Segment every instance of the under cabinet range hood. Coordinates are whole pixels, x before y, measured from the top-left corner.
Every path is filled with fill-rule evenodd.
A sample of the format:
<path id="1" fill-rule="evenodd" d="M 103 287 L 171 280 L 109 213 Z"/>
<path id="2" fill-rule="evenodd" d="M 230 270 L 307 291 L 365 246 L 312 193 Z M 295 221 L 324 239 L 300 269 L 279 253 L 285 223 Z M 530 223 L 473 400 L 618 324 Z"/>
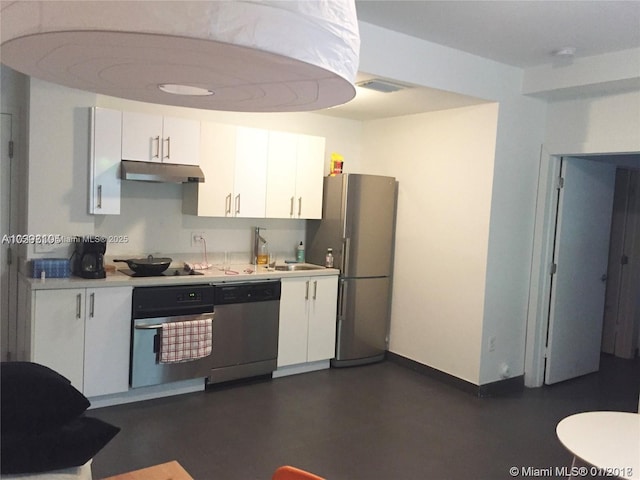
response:
<path id="1" fill-rule="evenodd" d="M 204 174 L 200 167 L 195 165 L 188 165 L 150 162 L 121 160 L 121 180 L 127 180 L 153 182 L 180 183 L 197 183 L 205 181 Z"/>

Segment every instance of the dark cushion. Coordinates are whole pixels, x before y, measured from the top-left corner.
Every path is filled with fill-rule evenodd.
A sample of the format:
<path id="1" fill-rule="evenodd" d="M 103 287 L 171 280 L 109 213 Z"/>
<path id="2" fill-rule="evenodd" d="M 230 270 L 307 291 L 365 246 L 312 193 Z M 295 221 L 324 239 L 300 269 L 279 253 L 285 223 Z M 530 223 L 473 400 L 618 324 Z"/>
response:
<path id="1" fill-rule="evenodd" d="M 1 406 L 0 419 L 0 426 L 3 443 L 5 433 L 36 433 L 46 431 L 61 426 L 78 417 L 90 406 L 90 401 L 75 388 L 71 384 L 69 380 L 46 366 L 30 362 L 3 362 L 0 367 L 0 402 Z"/>
<path id="2" fill-rule="evenodd" d="M 60 427 L 40 433 L 19 433 L 3 434 L 0 446 L 0 474 L 36 473 L 79 466 L 84 464 L 98 453 L 121 429 L 98 419 L 82 416 Z"/>

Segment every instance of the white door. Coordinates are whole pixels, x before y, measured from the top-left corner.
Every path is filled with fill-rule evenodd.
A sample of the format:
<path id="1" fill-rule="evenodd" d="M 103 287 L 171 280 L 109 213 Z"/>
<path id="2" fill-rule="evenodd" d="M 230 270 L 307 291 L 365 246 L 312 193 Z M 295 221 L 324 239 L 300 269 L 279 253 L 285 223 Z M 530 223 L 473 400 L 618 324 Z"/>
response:
<path id="1" fill-rule="evenodd" d="M 562 161 L 562 176 L 565 183 L 560 190 L 554 254 L 554 262 L 558 268 L 552 280 L 545 383 L 551 384 L 599 370 L 600 347 L 602 330 L 610 230 L 615 184 L 615 166 L 588 160 L 565 157 Z"/>

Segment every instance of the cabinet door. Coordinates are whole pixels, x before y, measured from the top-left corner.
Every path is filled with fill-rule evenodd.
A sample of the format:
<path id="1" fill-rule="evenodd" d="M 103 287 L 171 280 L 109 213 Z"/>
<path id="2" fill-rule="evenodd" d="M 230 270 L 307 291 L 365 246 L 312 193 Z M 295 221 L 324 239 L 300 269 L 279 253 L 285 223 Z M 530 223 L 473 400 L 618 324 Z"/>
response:
<path id="1" fill-rule="evenodd" d="M 281 279 L 281 288 L 278 355 L 277 367 L 306 363 L 307 359 L 308 315 L 309 278 L 297 278 L 295 279 Z"/>
<path id="2" fill-rule="evenodd" d="M 205 177 L 205 182 L 188 184 L 183 185 L 183 213 L 201 216 L 224 217 L 233 216 L 233 195 L 236 149 L 236 127 L 231 125 L 203 122 L 201 126 L 200 153 L 200 165 Z"/>
<path id="3" fill-rule="evenodd" d="M 297 218 L 314 219 L 318 219 L 322 218 L 323 182 L 324 170 L 325 138 L 306 135 L 299 135 L 297 149 L 296 190 L 296 196 L 295 215 Z"/>
<path id="4" fill-rule="evenodd" d="M 298 135 L 289 133 L 271 131 L 269 135 L 267 173 L 266 218 L 293 218 L 297 211 L 296 188 L 296 172 Z"/>
<path id="5" fill-rule="evenodd" d="M 91 115 L 92 119 L 91 138 L 90 181 L 89 214 L 120 214 L 120 202 L 121 182 L 119 172 L 121 156 L 122 113 L 118 111 L 100 108 L 92 108 Z"/>
<path id="6" fill-rule="evenodd" d="M 72 385 L 82 392 L 83 388 L 84 324 L 84 289 L 65 289 L 61 290 L 39 290 L 34 293 L 33 300 L 33 312 L 31 361 L 42 364 L 51 368 L 71 381 Z"/>
<path id="7" fill-rule="evenodd" d="M 338 280 L 337 276 L 321 276 L 310 278 L 310 294 L 308 332 L 308 344 L 307 361 L 310 362 L 330 359 L 335 357 L 335 347 L 337 302 Z"/>
<path id="8" fill-rule="evenodd" d="M 233 211 L 235 217 L 265 218 L 268 139 L 268 130 L 238 127 L 236 138 L 236 155 L 234 185 Z"/>
<path id="9" fill-rule="evenodd" d="M 132 287 L 115 287 L 86 289 L 84 360 L 84 395 L 90 397 L 128 391 L 129 377 Z"/>
<path id="10" fill-rule="evenodd" d="M 194 165 L 199 165 L 200 133 L 200 121 L 182 118 L 164 117 L 163 122 L 162 147 L 162 161 L 166 163 Z"/>
<path id="11" fill-rule="evenodd" d="M 147 161 L 158 162 L 162 161 L 162 128 L 163 120 L 161 116 L 147 114 L 134 112 L 122 112 L 122 159 L 128 160 Z"/>

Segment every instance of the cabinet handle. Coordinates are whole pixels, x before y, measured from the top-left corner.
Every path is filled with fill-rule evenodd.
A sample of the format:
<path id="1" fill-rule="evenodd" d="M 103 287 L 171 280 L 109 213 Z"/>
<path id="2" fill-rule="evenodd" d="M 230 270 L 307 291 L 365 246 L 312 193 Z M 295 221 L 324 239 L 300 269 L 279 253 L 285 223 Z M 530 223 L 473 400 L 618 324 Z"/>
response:
<path id="1" fill-rule="evenodd" d="M 152 158 L 159 158 L 160 150 L 160 137 L 158 136 L 153 139 L 156 143 L 156 151 Z"/>
<path id="2" fill-rule="evenodd" d="M 92 319 L 94 317 L 95 305 L 95 293 L 91 293 L 90 296 L 90 310 L 89 314 Z"/>
<path id="3" fill-rule="evenodd" d="M 235 198 L 235 214 L 239 214 L 240 212 L 240 208 L 241 204 L 240 199 L 240 194 L 237 194 Z"/>
<path id="4" fill-rule="evenodd" d="M 309 298 L 309 286 L 310 282 L 308 281 L 306 281 L 305 299 L 306 300 L 310 299 Z"/>
<path id="5" fill-rule="evenodd" d="M 299 219 L 301 217 L 302 203 L 302 197 L 299 197 L 298 202 L 298 215 Z"/>
<path id="6" fill-rule="evenodd" d="M 293 217 L 294 213 L 294 202 L 295 198 L 292 196 L 290 200 L 290 217 Z"/>
<path id="7" fill-rule="evenodd" d="M 81 294 L 77 294 L 76 297 L 76 318 L 79 319 L 81 318 L 81 300 L 82 296 Z"/>
<path id="8" fill-rule="evenodd" d="M 314 285 L 313 300 L 316 300 L 317 296 L 317 281 L 314 281 Z"/>
<path id="9" fill-rule="evenodd" d="M 102 185 L 98 185 L 97 190 L 97 198 L 98 196 L 97 203 L 97 208 L 101 209 L 102 207 Z"/>
<path id="10" fill-rule="evenodd" d="M 232 195 L 230 192 L 225 199 L 225 216 L 230 215 L 231 213 L 231 203 Z"/>
<path id="11" fill-rule="evenodd" d="M 163 158 L 170 159 L 170 137 L 167 137 L 166 140 L 167 145 L 167 149 L 166 156 Z"/>

